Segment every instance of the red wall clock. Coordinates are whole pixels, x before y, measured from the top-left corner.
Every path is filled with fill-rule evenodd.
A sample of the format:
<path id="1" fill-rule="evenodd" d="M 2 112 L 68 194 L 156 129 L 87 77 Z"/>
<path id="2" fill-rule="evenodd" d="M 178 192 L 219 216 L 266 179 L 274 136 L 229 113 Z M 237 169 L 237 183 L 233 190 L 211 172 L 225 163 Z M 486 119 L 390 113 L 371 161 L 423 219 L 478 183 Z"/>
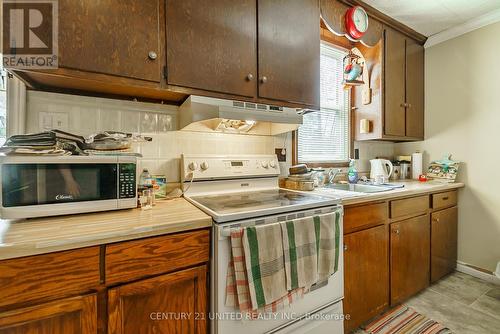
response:
<path id="1" fill-rule="evenodd" d="M 347 34 L 353 39 L 358 40 L 365 34 L 368 28 L 368 16 L 365 10 L 360 6 L 355 6 L 348 9 L 345 15 L 345 26 Z"/>

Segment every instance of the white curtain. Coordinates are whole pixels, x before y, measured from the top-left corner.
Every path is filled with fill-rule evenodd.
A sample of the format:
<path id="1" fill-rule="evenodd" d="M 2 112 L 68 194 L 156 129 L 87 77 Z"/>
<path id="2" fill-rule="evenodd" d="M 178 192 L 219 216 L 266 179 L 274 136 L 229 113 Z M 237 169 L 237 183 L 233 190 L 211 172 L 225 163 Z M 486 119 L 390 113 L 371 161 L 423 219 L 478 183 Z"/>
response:
<path id="1" fill-rule="evenodd" d="M 7 127 L 6 132 L 7 138 L 12 135 L 19 134 L 24 134 L 26 130 L 26 87 L 24 83 L 19 79 L 15 76 L 9 77 L 7 84 Z"/>

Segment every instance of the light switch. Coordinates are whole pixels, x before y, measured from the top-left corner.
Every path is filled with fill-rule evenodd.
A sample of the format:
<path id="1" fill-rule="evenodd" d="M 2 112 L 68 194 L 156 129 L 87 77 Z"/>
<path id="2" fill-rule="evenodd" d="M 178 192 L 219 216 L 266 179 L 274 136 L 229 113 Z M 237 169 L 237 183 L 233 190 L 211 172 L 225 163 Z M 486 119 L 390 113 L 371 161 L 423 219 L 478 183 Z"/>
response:
<path id="1" fill-rule="evenodd" d="M 39 126 L 40 130 L 61 129 L 68 129 L 69 125 L 69 117 L 68 113 L 60 112 L 39 112 Z"/>
<path id="2" fill-rule="evenodd" d="M 39 126 L 40 130 L 49 130 L 54 127 L 52 126 L 53 120 L 51 113 L 45 112 L 40 112 L 39 115 Z"/>

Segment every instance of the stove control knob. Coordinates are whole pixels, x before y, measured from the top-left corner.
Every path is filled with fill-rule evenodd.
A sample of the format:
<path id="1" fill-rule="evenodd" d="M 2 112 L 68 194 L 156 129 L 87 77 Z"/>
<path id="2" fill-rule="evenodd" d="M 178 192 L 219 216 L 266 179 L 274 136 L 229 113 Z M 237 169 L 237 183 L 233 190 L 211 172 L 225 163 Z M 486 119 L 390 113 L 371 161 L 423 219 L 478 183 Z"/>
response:
<path id="1" fill-rule="evenodd" d="M 270 160 L 272 161 L 269 161 L 269 166 L 272 168 L 276 168 L 276 162 L 274 160 Z"/>
<path id="2" fill-rule="evenodd" d="M 266 169 L 269 167 L 268 164 L 268 162 L 266 161 L 262 161 L 261 164 L 262 167 Z"/>
<path id="3" fill-rule="evenodd" d="M 201 170 L 207 170 L 209 167 L 208 163 L 206 162 L 202 162 L 200 165 Z"/>
<path id="4" fill-rule="evenodd" d="M 198 164 L 195 162 L 190 162 L 188 166 L 189 170 L 194 171 L 198 169 Z"/>

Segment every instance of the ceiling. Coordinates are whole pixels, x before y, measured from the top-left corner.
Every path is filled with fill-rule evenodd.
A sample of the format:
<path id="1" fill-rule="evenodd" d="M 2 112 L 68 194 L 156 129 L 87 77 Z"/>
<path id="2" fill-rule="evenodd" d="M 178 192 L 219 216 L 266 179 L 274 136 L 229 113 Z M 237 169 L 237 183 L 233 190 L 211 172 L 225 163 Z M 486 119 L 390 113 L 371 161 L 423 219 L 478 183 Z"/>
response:
<path id="1" fill-rule="evenodd" d="M 500 0 L 364 0 L 364 2 L 391 17 L 399 21 L 426 36 L 430 36 L 452 27 L 457 26 L 470 20 L 488 13 L 491 11 L 500 9 Z"/>

